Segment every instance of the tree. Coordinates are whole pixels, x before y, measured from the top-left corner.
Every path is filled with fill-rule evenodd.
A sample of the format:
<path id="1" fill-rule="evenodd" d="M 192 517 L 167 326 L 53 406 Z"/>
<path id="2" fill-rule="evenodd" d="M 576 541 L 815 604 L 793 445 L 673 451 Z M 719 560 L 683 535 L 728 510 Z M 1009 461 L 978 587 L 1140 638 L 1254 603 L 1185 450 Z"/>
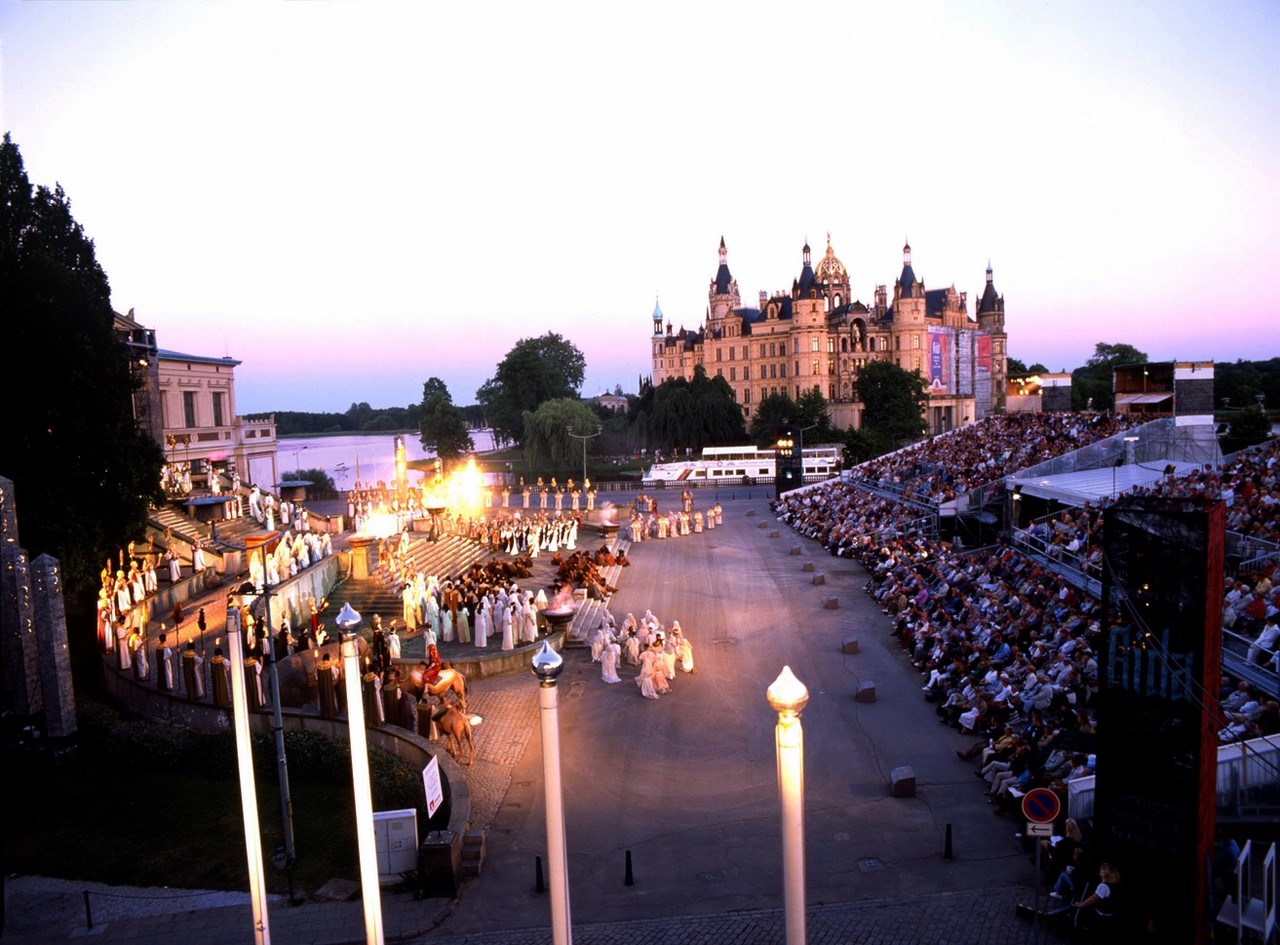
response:
<path id="1" fill-rule="evenodd" d="M 856 382 L 858 397 L 864 403 L 863 429 L 882 438 L 890 449 L 896 449 L 922 436 L 927 428 L 923 413 L 928 396 L 924 378 L 916 371 L 908 371 L 887 360 L 877 360 L 869 363 L 861 371 Z"/>
<path id="2" fill-rule="evenodd" d="M 1102 411 L 1111 411 L 1114 402 L 1113 373 L 1115 367 L 1121 365 L 1148 363 L 1148 356 L 1129 344 L 1096 343 L 1094 355 L 1083 366 L 1072 371 L 1072 393 L 1073 407 L 1077 410 L 1090 409 Z"/>
<path id="3" fill-rule="evenodd" d="M 1256 404 L 1252 404 L 1238 412 L 1232 414 L 1228 432 L 1221 440 L 1221 447 L 1224 454 L 1229 454 L 1267 440 L 1271 437 L 1271 423 L 1265 412 Z"/>
<path id="4" fill-rule="evenodd" d="M 793 423 L 799 416 L 799 406 L 785 393 L 768 395 L 757 406 L 750 425 L 750 437 L 758 446 L 772 445 L 775 439 L 777 428 L 785 422 Z"/>
<path id="5" fill-rule="evenodd" d="M 570 431 L 580 437 L 589 437 L 600 428 L 599 420 L 588 406 L 579 398 L 560 398 L 543 402 L 536 411 L 525 412 L 521 439 L 524 444 L 525 459 L 531 467 L 550 470 L 557 474 L 570 473 L 575 469 L 575 461 L 582 458 L 583 441 L 570 435 Z M 590 452 L 594 438 L 587 440 L 586 450 Z"/>
<path id="6" fill-rule="evenodd" d="M 488 423 L 500 437 L 523 444 L 524 413 L 536 411 L 542 403 L 555 399 L 576 397 L 584 377 L 585 359 L 579 349 L 556 333 L 548 333 L 539 337 L 519 340 L 498 365 L 494 376 L 485 382 L 477 392 L 477 399 L 485 409 Z"/>
<path id="7" fill-rule="evenodd" d="M 434 453 L 446 467 L 455 463 L 465 454 L 473 450 L 474 446 L 462 411 L 454 405 L 446 384 L 440 378 L 432 377 L 425 382 L 420 412 L 420 438 L 423 449 Z"/>
<path id="8" fill-rule="evenodd" d="M 851 428 L 845 433 L 843 453 L 843 461 L 845 466 L 853 466 L 877 457 L 889 451 L 887 444 L 878 432 L 867 429 L 860 430 Z"/>
<path id="9" fill-rule="evenodd" d="M 94 245 L 71 215 L 70 202 L 60 186 L 32 188 L 17 146 L 6 133 L 0 150 L 0 305 L 6 313 L 7 347 L 12 359 L 40 365 L 33 371 L 4 371 L 2 440 L 6 446 L 0 472 L 13 481 L 23 544 L 33 557 L 45 552 L 58 558 L 70 610 L 91 607 L 104 560 L 144 534 L 150 501 L 163 501 L 159 486 L 163 452 L 157 440 L 138 426 L 133 414 L 133 396 L 138 387 L 130 370 L 128 351 L 116 338 L 108 278 L 97 262 Z"/>
<path id="10" fill-rule="evenodd" d="M 642 384 L 641 395 L 630 402 L 631 428 L 629 439 L 633 447 L 668 451 L 679 448 L 699 450 L 710 445 L 728 445 L 742 442 L 746 433 L 741 410 L 727 381 L 720 377 L 710 378 L 700 364 L 695 369 L 693 381 L 671 377 L 656 387 Z"/>

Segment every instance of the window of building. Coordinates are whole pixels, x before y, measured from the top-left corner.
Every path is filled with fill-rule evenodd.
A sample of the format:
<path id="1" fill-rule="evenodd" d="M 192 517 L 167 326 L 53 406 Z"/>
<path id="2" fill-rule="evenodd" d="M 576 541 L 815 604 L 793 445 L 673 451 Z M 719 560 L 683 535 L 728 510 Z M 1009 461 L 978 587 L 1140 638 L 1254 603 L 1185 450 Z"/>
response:
<path id="1" fill-rule="evenodd" d="M 184 423 L 185 427 L 190 428 L 196 427 L 196 393 L 193 391 L 183 391 Z"/>
<path id="2" fill-rule="evenodd" d="M 751 390 L 749 387 L 744 389 L 743 394 L 743 404 L 751 404 Z"/>
<path id="3" fill-rule="evenodd" d="M 777 357 L 777 348 L 776 343 L 771 342 L 769 345 L 769 356 L 773 357 Z"/>
<path id="4" fill-rule="evenodd" d="M 820 363 L 818 359 L 813 359 L 811 362 L 811 374 L 815 375 L 819 375 Z"/>
<path id="5" fill-rule="evenodd" d="M 901 336 L 895 335 L 894 338 L 894 350 L 896 351 L 901 350 Z"/>
<path id="6" fill-rule="evenodd" d="M 759 356 L 762 358 L 766 356 L 767 350 L 767 345 L 763 341 L 760 345 L 760 349 Z"/>
<path id="7" fill-rule="evenodd" d="M 772 379 L 777 377 L 777 365 L 778 364 L 774 363 L 769 366 L 769 375 Z"/>
<path id="8" fill-rule="evenodd" d="M 811 352 L 816 353 L 820 351 L 820 340 L 817 336 L 811 337 Z"/>
<path id="9" fill-rule="evenodd" d="M 715 353 L 715 360 L 718 362 L 722 361 L 723 352 L 721 348 L 716 348 Z"/>
<path id="10" fill-rule="evenodd" d="M 729 358 L 730 362 L 736 360 L 735 356 L 736 352 L 736 346 L 730 346 L 728 350 Z"/>
<path id="11" fill-rule="evenodd" d="M 784 361 L 780 365 L 779 376 L 783 378 L 787 377 L 786 365 Z"/>
<path id="12" fill-rule="evenodd" d="M 830 400 L 834 401 L 836 398 L 836 385 L 833 383 L 829 385 L 829 392 L 828 396 Z"/>
<path id="13" fill-rule="evenodd" d="M 835 353 L 835 337 L 828 337 L 827 342 L 827 353 Z M 847 344 L 847 339 L 845 343 Z"/>
<path id="14" fill-rule="evenodd" d="M 918 350 L 921 346 L 921 337 L 917 334 L 912 336 L 912 348 Z"/>
<path id="15" fill-rule="evenodd" d="M 736 368 L 731 366 L 729 376 L 730 381 L 736 381 Z"/>
<path id="16" fill-rule="evenodd" d="M 716 368 L 716 376 L 719 377 L 723 377 L 723 369 L 721 368 Z"/>
<path id="17" fill-rule="evenodd" d="M 742 378 L 745 382 L 746 381 L 750 380 L 750 367 L 744 364 Z"/>
<path id="18" fill-rule="evenodd" d="M 224 403 L 225 393 L 221 392 L 215 392 L 212 396 L 213 418 L 214 426 L 219 427 L 224 426 Z"/>

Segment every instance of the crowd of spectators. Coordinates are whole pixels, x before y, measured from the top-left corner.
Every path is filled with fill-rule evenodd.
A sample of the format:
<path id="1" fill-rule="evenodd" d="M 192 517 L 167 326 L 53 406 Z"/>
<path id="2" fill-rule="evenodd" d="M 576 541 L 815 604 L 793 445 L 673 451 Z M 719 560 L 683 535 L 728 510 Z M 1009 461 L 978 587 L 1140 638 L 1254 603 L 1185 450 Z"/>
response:
<path id="1" fill-rule="evenodd" d="M 857 466 L 854 479 L 901 494 L 904 499 L 934 504 L 947 502 L 970 490 L 999 481 L 1008 474 L 1080 448 L 1133 427 L 1142 419 L 1104 413 L 1014 413 L 994 416 Z"/>
<path id="2" fill-rule="evenodd" d="M 964 552 L 934 538 L 919 508 L 867 490 L 887 478 L 902 486 L 903 497 L 941 500 L 1125 427 L 1116 417 L 1007 416 L 930 442 L 911 455 L 900 453 L 860 467 L 851 478 L 783 496 L 775 505 L 779 518 L 838 556 L 859 558 L 870 575 L 865 589 L 892 619 L 893 633 L 921 675 L 922 692 L 942 721 L 975 738 L 970 748 L 957 751 L 989 783 L 988 797 L 997 811 L 1012 809 L 1027 789 L 1046 786 L 1066 798 L 1068 781 L 1093 773 L 1099 655 L 1104 622 L 1116 627 L 1121 618 L 1103 613 L 1101 602 L 1058 573 L 1055 560 L 1074 558 L 1082 571 L 1100 574 L 1102 507 L 1088 504 L 1032 526 L 1035 537 L 1055 562 L 1038 561 L 1007 541 L 979 552 Z M 1166 479 L 1140 491 L 1144 494 L 1221 497 L 1228 500 L 1229 527 L 1272 541 L 1277 532 L 1277 444 L 1237 458 L 1221 471 L 1206 469 L 1180 480 Z M 1231 681 L 1232 693 L 1218 706 L 1221 741 L 1280 733 L 1280 704 Z M 1280 593 L 1264 572 L 1239 591 L 1234 606 L 1268 596 L 1272 612 Z M 1279 632 L 1264 605 L 1260 611 L 1270 635 L 1253 644 L 1256 658 L 1273 657 Z"/>

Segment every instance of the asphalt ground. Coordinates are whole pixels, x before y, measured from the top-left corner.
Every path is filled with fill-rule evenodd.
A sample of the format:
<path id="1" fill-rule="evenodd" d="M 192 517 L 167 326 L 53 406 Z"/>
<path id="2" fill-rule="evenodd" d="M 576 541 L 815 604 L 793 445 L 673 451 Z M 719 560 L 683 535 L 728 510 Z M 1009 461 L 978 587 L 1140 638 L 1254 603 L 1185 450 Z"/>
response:
<path id="1" fill-rule="evenodd" d="M 624 664 L 621 684 L 605 685 L 587 650 L 568 649 L 559 683 L 559 726 L 573 935 L 578 943 L 783 942 L 782 859 L 774 732 L 777 718 L 764 693 L 786 665 L 809 690 L 803 712 L 808 942 L 989 943 L 1036 942 L 1036 929 L 1014 915 L 1015 902 L 1031 900 L 1034 870 L 1015 835 L 1023 823 L 992 813 L 972 764 L 959 762 L 953 752 L 972 743 L 939 721 L 920 693 L 921 679 L 889 633 L 889 619 L 863 591 L 867 576 L 860 564 L 832 557 L 773 518 L 764 489 L 720 493 L 725 524 L 700 535 L 634 544 L 610 608 L 618 619 L 650 609 L 665 624 L 677 619 L 694 646 L 697 675 L 678 673 L 669 696 L 644 700 Z M 542 752 L 535 680 L 523 672 L 473 682 L 470 708 L 476 715 L 476 763 L 470 770 L 474 826 L 488 828 L 482 875 L 466 882 L 458 898 L 417 900 L 405 892 L 382 894 L 386 941 L 485 943 L 550 942 L 549 895 L 537 885 L 539 859 L 548 877 Z M 253 940 L 248 907 L 224 906 L 108 920 L 91 931 L 98 941 L 228 943 Z M 364 942 L 359 900 L 271 906 L 272 940 L 291 944 Z M 81 921 L 64 921 L 3 937 L 16 942 L 54 941 L 87 933 Z M 890 797 L 890 773 L 903 764 L 915 770 L 916 797 Z M 874 682 L 875 702 L 855 701 L 858 686 Z M 859 638 L 859 653 L 845 655 L 840 644 L 851 634 Z M 944 856 L 950 826 L 953 856 Z"/>

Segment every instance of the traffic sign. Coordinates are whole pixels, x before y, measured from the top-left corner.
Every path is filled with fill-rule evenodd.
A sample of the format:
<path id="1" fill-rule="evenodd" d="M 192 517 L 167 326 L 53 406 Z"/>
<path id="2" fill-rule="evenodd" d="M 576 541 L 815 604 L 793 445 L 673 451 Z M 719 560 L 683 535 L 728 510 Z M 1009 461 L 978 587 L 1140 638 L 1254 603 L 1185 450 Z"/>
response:
<path id="1" fill-rule="evenodd" d="M 1027 822 L 1025 832 L 1027 836 L 1036 837 L 1047 837 L 1052 836 L 1053 823 L 1045 823 Z"/>
<path id="2" fill-rule="evenodd" d="M 1060 802 L 1058 796 L 1053 792 L 1044 788 L 1033 788 L 1022 798 L 1022 811 L 1027 820 L 1034 823 L 1051 824 L 1056 820 L 1060 812 Z"/>

